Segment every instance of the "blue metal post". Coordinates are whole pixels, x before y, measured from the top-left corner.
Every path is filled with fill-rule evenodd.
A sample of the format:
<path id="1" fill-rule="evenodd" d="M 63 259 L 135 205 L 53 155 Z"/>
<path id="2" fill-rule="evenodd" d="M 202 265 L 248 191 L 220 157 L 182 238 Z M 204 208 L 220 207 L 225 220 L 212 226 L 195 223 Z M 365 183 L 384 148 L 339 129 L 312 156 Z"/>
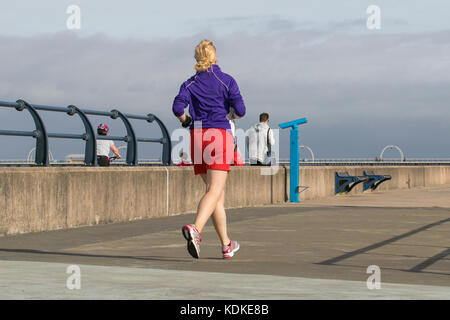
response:
<path id="1" fill-rule="evenodd" d="M 135 166 L 138 164 L 137 157 L 137 139 L 133 128 L 130 122 L 126 116 L 119 111 L 115 109 L 110 112 L 114 115 L 111 116 L 112 119 L 116 119 L 118 117 L 122 120 L 126 128 L 127 134 L 127 154 L 126 161 L 128 165 L 132 165 Z"/>
<path id="2" fill-rule="evenodd" d="M 299 151 L 299 141 L 298 134 L 299 136 L 298 126 L 307 122 L 307 118 L 303 118 L 283 123 L 279 125 L 281 129 L 291 128 L 290 137 L 290 202 L 299 203 L 299 162 L 300 158 Z"/>
<path id="3" fill-rule="evenodd" d="M 163 150 L 162 161 L 163 165 L 167 166 L 171 165 L 171 151 L 172 149 L 170 136 L 168 131 L 164 124 L 159 118 L 152 114 L 148 114 L 148 122 L 151 123 L 154 121 L 156 121 L 161 130 L 163 137 L 161 141 L 163 145 Z"/>
<path id="4" fill-rule="evenodd" d="M 290 131 L 290 202 L 298 203 L 299 201 L 299 145 L 298 134 L 299 132 L 297 127 L 296 127 Z"/>
<path id="5" fill-rule="evenodd" d="M 46 129 L 44 124 L 41 118 L 33 106 L 21 99 L 20 99 L 15 102 L 20 106 L 16 107 L 17 111 L 21 111 L 26 108 L 30 113 L 34 121 L 36 128 L 34 137 L 36 138 L 35 163 L 38 165 L 49 166 L 49 160 L 48 151 L 49 153 L 48 144 L 48 138 Z"/>
<path id="6" fill-rule="evenodd" d="M 87 117 L 85 113 L 75 106 L 70 104 L 68 107 L 71 111 L 68 112 L 68 115 L 73 116 L 71 115 L 78 114 L 82 121 L 85 129 L 85 142 L 86 140 L 85 149 L 85 164 L 89 166 L 89 165 L 96 166 L 98 165 L 97 161 L 96 146 L 96 138 L 94 130 L 92 125 Z"/>

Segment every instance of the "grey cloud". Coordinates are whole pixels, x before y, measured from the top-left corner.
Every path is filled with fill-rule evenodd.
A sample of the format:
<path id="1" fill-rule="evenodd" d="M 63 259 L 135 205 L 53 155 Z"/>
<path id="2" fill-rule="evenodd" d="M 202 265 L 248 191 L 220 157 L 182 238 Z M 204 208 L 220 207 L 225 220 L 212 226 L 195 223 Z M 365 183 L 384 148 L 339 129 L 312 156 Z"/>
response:
<path id="1" fill-rule="evenodd" d="M 317 29 L 329 32 L 349 32 L 353 31 L 362 32 L 367 32 L 367 27 L 366 22 L 368 21 L 364 18 L 359 19 L 350 19 L 339 21 L 333 21 L 326 24 L 322 26 L 319 24 L 314 24 L 314 28 Z M 382 30 L 388 29 L 392 26 L 400 27 L 401 26 L 405 27 L 409 25 L 408 21 L 401 19 L 396 19 L 382 17 Z M 373 32 L 372 30 L 368 32 Z"/>
<path id="2" fill-rule="evenodd" d="M 405 152 L 419 156 L 450 156 L 449 126 L 443 125 L 450 122 L 450 109 L 447 104 L 450 99 L 450 32 L 393 35 L 380 33 L 362 34 L 333 33 L 301 30 L 286 32 L 290 25 L 281 23 L 277 32 L 255 35 L 237 32 L 224 36 L 216 36 L 211 32 L 175 39 L 134 39 L 120 40 L 100 35 L 81 38 L 70 32 L 28 38 L 0 37 L 3 48 L 0 54 L 0 100 L 15 100 L 20 97 L 38 104 L 61 105 L 74 104 L 81 107 L 109 110 L 115 108 L 132 113 L 154 113 L 162 118 L 173 131 L 178 125 L 171 112 L 171 105 L 181 83 L 194 72 L 193 50 L 196 44 L 204 38 L 212 38 L 218 50 L 218 62 L 222 69 L 236 78 L 248 108 L 247 116 L 238 122 L 239 127 L 247 127 L 256 122 L 258 114 L 263 111 L 270 112 L 272 125 L 294 118 L 306 116 L 310 121 L 302 130 L 303 143 L 312 147 L 318 157 L 345 157 L 351 154 L 370 155 L 392 141 L 408 146 Z M 283 143 L 282 154 L 287 157 L 288 133 L 283 131 L 281 137 Z M 11 123 L 1 108 L 2 116 L 0 122 L 1 127 Z M 416 145 L 415 140 L 427 145 L 425 154 L 423 146 Z M 57 123 L 55 129 L 64 129 L 64 125 Z"/>
<path id="3" fill-rule="evenodd" d="M 269 34 L 273 35 L 286 32 L 288 33 L 297 32 L 312 34 L 319 31 L 324 36 L 328 37 L 338 33 L 347 33 L 351 32 L 364 33 L 371 33 L 367 29 L 366 22 L 366 18 L 354 19 L 347 19 L 324 22 L 319 22 L 312 20 L 301 20 L 288 18 L 274 14 L 258 15 L 232 16 L 220 18 L 208 18 L 200 20 L 188 20 L 185 27 L 194 32 L 203 32 L 206 30 L 221 31 L 221 33 L 241 32 L 244 31 L 248 34 L 257 35 Z M 410 24 L 405 20 L 382 17 L 382 30 L 388 30 L 392 27 L 405 27 Z"/>
<path id="4" fill-rule="evenodd" d="M 248 15 L 244 16 L 233 16 L 218 18 L 202 19 L 201 21 L 195 20 L 191 20 L 187 21 L 186 26 L 196 32 L 203 32 L 206 30 L 221 30 L 229 33 L 234 31 L 239 33 L 243 31 L 248 34 L 258 35 L 263 34 L 273 34 L 281 32 L 291 32 L 295 30 L 312 30 L 317 29 L 318 25 L 312 21 L 298 21 L 275 15 Z"/>

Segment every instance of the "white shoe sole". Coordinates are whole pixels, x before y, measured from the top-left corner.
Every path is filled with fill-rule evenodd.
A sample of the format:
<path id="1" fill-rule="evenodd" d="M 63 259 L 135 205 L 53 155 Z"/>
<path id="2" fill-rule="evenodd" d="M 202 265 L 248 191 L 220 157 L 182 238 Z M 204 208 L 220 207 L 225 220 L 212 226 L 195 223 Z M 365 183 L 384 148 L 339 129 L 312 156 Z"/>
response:
<path id="1" fill-rule="evenodd" d="M 223 256 L 224 259 L 229 259 L 233 257 L 236 252 L 240 249 L 240 245 L 238 242 L 238 246 L 235 249 Z"/>
<path id="2" fill-rule="evenodd" d="M 194 258 L 199 259 L 199 248 L 198 248 L 193 240 L 193 236 L 192 231 L 188 230 L 188 229 L 183 227 L 182 229 L 182 233 L 184 237 L 187 241 L 187 249 L 190 255 Z"/>

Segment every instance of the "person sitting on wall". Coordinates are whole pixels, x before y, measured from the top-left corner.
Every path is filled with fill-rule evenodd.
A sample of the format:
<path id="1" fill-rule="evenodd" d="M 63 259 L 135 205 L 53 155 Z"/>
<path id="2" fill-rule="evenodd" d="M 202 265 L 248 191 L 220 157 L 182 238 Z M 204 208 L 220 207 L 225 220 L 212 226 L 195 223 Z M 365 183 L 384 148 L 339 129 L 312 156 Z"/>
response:
<path id="1" fill-rule="evenodd" d="M 103 140 L 97 139 L 96 143 L 97 147 L 97 161 L 100 167 L 101 166 L 108 166 L 110 165 L 110 161 L 109 154 L 111 150 L 119 160 L 120 159 L 120 155 L 117 148 L 112 140 Z M 102 124 L 100 124 L 97 129 L 97 132 L 99 136 L 106 136 L 109 130 L 109 126 Z"/>

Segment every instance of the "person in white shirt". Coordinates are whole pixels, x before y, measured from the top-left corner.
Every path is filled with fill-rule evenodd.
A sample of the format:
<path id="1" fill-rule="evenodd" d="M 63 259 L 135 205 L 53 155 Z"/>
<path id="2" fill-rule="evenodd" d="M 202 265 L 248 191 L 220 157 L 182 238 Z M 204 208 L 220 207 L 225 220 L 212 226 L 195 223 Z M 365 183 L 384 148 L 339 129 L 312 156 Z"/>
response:
<path id="1" fill-rule="evenodd" d="M 272 147 L 275 143 L 274 135 L 268 124 L 269 120 L 269 113 L 261 113 L 259 117 L 260 122 L 249 129 L 247 144 L 248 142 L 248 150 L 250 165 L 271 165 L 271 151 Z"/>
<path id="2" fill-rule="evenodd" d="M 110 164 L 109 154 L 111 150 L 119 160 L 120 159 L 120 155 L 117 148 L 115 146 L 114 142 L 111 140 L 102 140 L 98 139 L 96 140 L 97 148 L 97 160 L 99 165 L 102 166 L 109 166 Z M 102 124 L 100 124 L 97 129 L 97 132 L 99 136 L 106 136 L 109 130 L 109 126 Z"/>
<path id="3" fill-rule="evenodd" d="M 239 117 L 235 114 L 235 110 L 231 106 L 230 111 L 227 115 L 227 119 L 229 120 L 232 135 L 234 139 L 234 146 L 233 165 L 236 166 L 243 166 L 244 164 L 238 148 L 236 133 L 235 124 L 235 119 L 239 119 Z"/>

